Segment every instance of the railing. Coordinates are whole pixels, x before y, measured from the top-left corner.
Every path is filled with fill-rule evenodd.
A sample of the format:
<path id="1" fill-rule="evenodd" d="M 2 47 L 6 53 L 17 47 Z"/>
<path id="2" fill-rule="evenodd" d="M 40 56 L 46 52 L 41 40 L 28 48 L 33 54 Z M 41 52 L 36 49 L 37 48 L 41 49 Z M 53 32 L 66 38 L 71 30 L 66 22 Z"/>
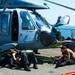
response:
<path id="1" fill-rule="evenodd" d="M 75 37 L 75 29 L 73 29 L 67 28 L 69 29 L 65 28 L 59 28 L 57 29 L 61 32 L 62 36 L 64 36 L 66 39 L 69 35 L 70 36 L 73 38 Z"/>

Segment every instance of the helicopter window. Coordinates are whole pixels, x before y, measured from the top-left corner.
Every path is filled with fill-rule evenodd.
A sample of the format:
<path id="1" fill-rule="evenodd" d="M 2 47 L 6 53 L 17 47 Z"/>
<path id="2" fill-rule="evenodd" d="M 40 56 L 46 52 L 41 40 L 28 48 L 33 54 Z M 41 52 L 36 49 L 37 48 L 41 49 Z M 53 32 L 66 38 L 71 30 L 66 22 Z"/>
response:
<path id="1" fill-rule="evenodd" d="M 32 20 L 28 13 L 24 11 L 21 11 L 20 14 L 22 21 L 22 29 L 29 30 L 27 29 L 32 30 L 35 28 Z"/>
<path id="2" fill-rule="evenodd" d="M 1 28 L 2 32 L 7 32 L 8 28 L 8 15 L 6 14 L 1 14 Z"/>
<path id="3" fill-rule="evenodd" d="M 49 28 L 49 26 L 47 26 L 46 21 L 42 19 L 45 19 L 41 17 L 43 16 L 39 16 L 38 14 L 31 12 L 30 13 L 30 14 L 33 18 L 35 22 L 40 29 L 41 26 L 45 26 Z"/>

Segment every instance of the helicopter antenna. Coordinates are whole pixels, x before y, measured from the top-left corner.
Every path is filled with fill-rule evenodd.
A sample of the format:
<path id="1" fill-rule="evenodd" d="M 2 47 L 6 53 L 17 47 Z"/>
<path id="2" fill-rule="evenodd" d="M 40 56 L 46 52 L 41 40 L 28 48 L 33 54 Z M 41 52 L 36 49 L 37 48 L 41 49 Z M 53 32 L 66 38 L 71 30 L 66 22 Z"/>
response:
<path id="1" fill-rule="evenodd" d="M 43 4 L 46 6 L 50 9 L 46 3 Z"/>
<path id="2" fill-rule="evenodd" d="M 49 0 L 43 0 L 45 1 L 56 5 L 67 8 L 68 9 L 75 11 L 75 9 L 68 6 L 63 5 Z"/>
<path id="3" fill-rule="evenodd" d="M 5 4 L 3 11 L 4 12 L 6 8 L 7 8 L 10 3 L 9 1 L 7 4 L 6 2 L 6 6 Z"/>

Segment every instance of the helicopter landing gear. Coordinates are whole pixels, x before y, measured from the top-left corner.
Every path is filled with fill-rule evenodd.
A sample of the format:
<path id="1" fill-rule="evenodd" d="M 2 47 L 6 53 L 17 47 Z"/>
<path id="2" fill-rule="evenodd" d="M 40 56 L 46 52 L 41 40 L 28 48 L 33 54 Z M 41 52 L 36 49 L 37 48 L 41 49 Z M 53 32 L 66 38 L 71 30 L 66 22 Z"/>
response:
<path id="1" fill-rule="evenodd" d="M 36 54 L 40 54 L 38 51 L 38 49 L 36 49 L 32 51 Z"/>

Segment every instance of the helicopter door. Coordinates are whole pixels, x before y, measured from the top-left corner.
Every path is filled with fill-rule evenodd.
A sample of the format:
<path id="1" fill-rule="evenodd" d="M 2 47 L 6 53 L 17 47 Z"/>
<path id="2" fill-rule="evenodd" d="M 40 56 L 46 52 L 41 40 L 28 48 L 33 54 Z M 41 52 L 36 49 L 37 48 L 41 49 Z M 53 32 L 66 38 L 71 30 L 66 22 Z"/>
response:
<path id="1" fill-rule="evenodd" d="M 36 41 L 37 39 L 37 30 L 34 25 L 35 25 L 32 19 L 27 11 L 22 11 L 18 14 L 20 14 L 19 23 L 20 21 L 19 25 L 20 23 L 19 28 L 19 42 L 21 43 L 25 42 L 23 43 L 30 43 L 31 42 L 32 43 Z"/>
<path id="2" fill-rule="evenodd" d="M 18 41 L 18 17 L 17 12 L 18 11 L 14 10 L 12 18 L 12 41 Z"/>

